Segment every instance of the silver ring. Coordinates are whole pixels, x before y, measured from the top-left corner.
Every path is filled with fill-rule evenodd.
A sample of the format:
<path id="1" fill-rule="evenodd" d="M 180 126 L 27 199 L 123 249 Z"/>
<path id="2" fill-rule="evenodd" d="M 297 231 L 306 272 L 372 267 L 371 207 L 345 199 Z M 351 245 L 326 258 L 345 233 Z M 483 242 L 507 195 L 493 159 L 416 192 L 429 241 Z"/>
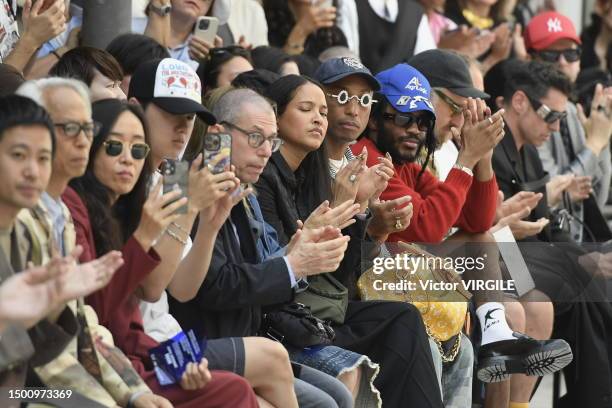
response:
<path id="1" fill-rule="evenodd" d="M 354 183 L 356 181 L 357 177 L 355 174 L 351 174 L 349 177 L 349 181 L 352 183 Z"/>
<path id="2" fill-rule="evenodd" d="M 493 124 L 493 120 L 492 117 L 488 117 L 488 120 L 490 124 Z"/>

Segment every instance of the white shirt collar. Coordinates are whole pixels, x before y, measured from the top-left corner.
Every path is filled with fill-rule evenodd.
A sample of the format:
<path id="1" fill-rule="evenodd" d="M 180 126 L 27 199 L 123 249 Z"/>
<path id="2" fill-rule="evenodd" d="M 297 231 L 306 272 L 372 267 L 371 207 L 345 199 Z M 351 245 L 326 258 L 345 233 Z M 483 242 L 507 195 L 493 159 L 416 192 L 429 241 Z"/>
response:
<path id="1" fill-rule="evenodd" d="M 394 24 L 397 19 L 398 13 L 398 0 L 368 0 L 370 6 L 375 13 L 381 18 Z"/>

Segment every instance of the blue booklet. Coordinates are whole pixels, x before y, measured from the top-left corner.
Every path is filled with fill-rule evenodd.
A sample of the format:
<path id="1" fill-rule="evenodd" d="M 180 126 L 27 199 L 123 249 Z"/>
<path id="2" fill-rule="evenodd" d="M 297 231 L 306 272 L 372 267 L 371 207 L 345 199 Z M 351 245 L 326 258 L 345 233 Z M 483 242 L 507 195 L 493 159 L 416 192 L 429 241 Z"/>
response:
<path id="1" fill-rule="evenodd" d="M 161 386 L 178 384 L 189 363 L 199 363 L 202 359 L 207 343 L 205 337 L 199 340 L 193 330 L 189 330 L 187 333 L 181 332 L 172 338 L 149 350 L 149 355 L 154 365 L 154 370 Z"/>

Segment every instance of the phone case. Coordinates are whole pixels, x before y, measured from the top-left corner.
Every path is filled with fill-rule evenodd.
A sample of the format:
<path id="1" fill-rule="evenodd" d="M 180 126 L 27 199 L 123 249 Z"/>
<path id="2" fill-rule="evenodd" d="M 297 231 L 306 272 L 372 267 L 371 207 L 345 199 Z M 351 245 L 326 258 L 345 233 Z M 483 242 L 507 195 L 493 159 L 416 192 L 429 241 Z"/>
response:
<path id="1" fill-rule="evenodd" d="M 185 161 L 182 161 L 166 159 L 163 168 L 163 190 L 164 194 L 178 189 L 181 191 L 181 195 L 175 200 L 173 202 L 182 198 L 183 197 L 188 197 L 189 162 Z M 176 213 L 187 213 L 187 204 L 177 209 Z"/>
<path id="2" fill-rule="evenodd" d="M 227 133 L 207 133 L 204 139 L 203 156 L 203 165 L 208 167 L 214 175 L 229 170 L 231 163 L 231 146 L 232 142 L 231 135 Z"/>
<path id="3" fill-rule="evenodd" d="M 194 36 L 198 37 L 198 38 L 211 44 L 213 44 L 218 30 L 219 20 L 215 17 L 200 16 L 197 21 L 194 28 Z"/>

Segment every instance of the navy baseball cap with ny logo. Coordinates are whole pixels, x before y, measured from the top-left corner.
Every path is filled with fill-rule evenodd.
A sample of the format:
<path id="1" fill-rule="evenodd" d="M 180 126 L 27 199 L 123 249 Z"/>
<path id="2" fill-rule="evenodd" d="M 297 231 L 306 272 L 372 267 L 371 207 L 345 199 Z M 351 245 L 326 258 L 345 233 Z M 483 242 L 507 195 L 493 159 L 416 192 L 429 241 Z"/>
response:
<path id="1" fill-rule="evenodd" d="M 322 63 L 314 74 L 316 80 L 326 85 L 331 84 L 351 75 L 358 75 L 363 77 L 371 86 L 373 91 L 378 91 L 380 88 L 380 84 L 368 68 L 363 65 L 358 59 L 350 57 L 341 57 L 339 58 L 332 58 Z"/>

